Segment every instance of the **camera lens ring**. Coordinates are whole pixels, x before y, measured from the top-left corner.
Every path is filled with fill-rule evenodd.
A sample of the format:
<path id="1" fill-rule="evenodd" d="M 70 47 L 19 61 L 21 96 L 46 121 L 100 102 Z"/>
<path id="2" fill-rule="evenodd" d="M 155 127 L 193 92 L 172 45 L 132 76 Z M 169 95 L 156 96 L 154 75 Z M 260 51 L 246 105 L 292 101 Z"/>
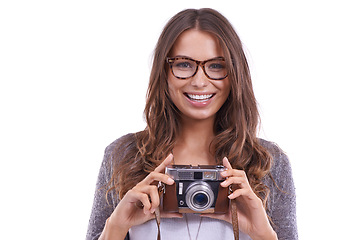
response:
<path id="1" fill-rule="evenodd" d="M 192 210 L 196 212 L 200 212 L 209 209 L 212 205 L 214 201 L 214 194 L 209 184 L 205 183 L 207 182 L 198 181 L 193 183 L 187 188 L 186 193 L 186 203 L 188 207 Z"/>

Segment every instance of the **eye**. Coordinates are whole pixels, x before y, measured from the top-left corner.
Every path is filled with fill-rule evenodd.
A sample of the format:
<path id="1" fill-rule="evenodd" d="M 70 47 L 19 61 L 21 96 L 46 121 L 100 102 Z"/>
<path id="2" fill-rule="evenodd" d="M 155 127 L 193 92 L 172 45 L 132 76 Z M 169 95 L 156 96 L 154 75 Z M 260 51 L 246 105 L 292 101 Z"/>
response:
<path id="1" fill-rule="evenodd" d="M 211 63 L 206 67 L 210 70 L 213 71 L 217 71 L 225 69 L 225 64 L 223 63 Z"/>
<path id="2" fill-rule="evenodd" d="M 176 61 L 174 65 L 174 67 L 179 69 L 181 70 L 185 69 L 183 70 L 191 69 L 193 68 L 193 64 L 191 62 L 187 61 Z"/>

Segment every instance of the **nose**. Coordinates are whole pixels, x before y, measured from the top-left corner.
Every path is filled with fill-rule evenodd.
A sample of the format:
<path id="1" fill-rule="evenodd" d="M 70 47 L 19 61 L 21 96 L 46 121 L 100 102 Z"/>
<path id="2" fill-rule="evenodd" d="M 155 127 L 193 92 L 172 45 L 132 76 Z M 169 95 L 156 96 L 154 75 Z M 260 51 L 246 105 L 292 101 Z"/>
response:
<path id="1" fill-rule="evenodd" d="M 198 88 L 202 88 L 207 86 L 209 82 L 208 79 L 203 70 L 202 67 L 199 66 L 197 72 L 191 79 L 191 85 L 194 87 Z"/>

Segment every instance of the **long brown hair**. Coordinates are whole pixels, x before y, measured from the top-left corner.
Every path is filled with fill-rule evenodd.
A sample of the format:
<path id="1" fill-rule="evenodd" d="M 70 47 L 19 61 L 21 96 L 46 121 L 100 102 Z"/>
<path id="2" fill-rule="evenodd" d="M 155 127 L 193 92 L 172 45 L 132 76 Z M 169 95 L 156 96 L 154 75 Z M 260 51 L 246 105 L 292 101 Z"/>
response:
<path id="1" fill-rule="evenodd" d="M 112 187 L 108 191 L 115 189 L 120 198 L 130 189 L 143 179 L 149 172 L 153 171 L 172 150 L 174 146 L 180 128 L 179 111 L 173 103 L 169 96 L 167 77 L 167 70 L 166 59 L 169 55 L 174 43 L 181 33 L 189 29 L 196 29 L 210 33 L 218 38 L 223 51 L 229 73 L 231 89 L 228 98 L 217 114 L 214 125 L 215 137 L 211 144 L 210 149 L 215 149 L 213 153 L 217 164 L 222 164 L 222 160 L 226 155 L 234 168 L 245 170 L 250 184 L 256 194 L 266 203 L 269 189 L 262 183 L 263 177 L 268 174 L 271 164 L 271 157 L 267 150 L 259 144 L 257 136 L 257 128 L 259 121 L 259 115 L 253 90 L 249 68 L 239 37 L 227 19 L 218 12 L 212 9 L 187 9 L 175 15 L 166 25 L 162 32 L 155 49 L 152 69 L 147 94 L 147 100 L 145 110 L 147 126 L 144 131 L 135 134 L 135 146 L 126 151 L 122 160 L 115 162 L 111 183 Z"/>

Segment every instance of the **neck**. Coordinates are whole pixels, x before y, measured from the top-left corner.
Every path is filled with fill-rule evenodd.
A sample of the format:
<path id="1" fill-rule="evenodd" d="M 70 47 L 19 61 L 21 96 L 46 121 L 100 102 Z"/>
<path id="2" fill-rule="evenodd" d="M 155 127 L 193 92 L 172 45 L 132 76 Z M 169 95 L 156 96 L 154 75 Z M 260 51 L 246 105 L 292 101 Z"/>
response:
<path id="1" fill-rule="evenodd" d="M 208 147 L 210 145 L 209 144 L 212 140 L 214 137 L 214 120 L 212 119 L 205 119 L 207 120 L 195 121 L 183 121 L 182 124 L 181 132 L 179 140 L 186 142 L 195 143 L 197 143 L 198 146 L 207 144 Z"/>
<path id="2" fill-rule="evenodd" d="M 210 165 L 215 164 L 213 155 L 210 151 L 210 145 L 214 137 L 214 118 L 210 119 L 202 120 L 195 121 L 183 119 L 182 121 L 180 134 L 177 140 L 176 144 L 174 148 L 174 154 L 175 164 Z"/>

